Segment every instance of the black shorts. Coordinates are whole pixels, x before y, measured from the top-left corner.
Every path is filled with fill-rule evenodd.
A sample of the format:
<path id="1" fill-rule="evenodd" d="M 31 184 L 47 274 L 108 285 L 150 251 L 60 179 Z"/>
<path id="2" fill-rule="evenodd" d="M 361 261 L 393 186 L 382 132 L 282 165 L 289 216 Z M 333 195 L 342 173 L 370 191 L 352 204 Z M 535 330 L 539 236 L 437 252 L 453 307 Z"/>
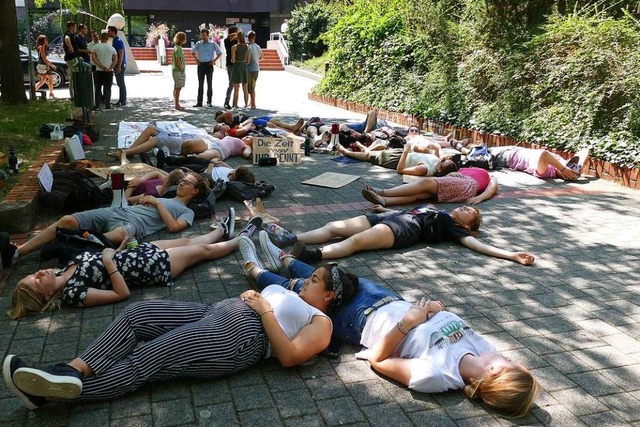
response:
<path id="1" fill-rule="evenodd" d="M 392 230 L 394 237 L 393 249 L 400 249 L 408 247 L 420 242 L 421 232 L 422 230 L 419 221 L 411 213 L 397 212 L 388 212 L 380 214 L 365 214 L 365 216 L 370 223 L 372 227 L 378 224 L 382 224 L 386 225 Z"/>

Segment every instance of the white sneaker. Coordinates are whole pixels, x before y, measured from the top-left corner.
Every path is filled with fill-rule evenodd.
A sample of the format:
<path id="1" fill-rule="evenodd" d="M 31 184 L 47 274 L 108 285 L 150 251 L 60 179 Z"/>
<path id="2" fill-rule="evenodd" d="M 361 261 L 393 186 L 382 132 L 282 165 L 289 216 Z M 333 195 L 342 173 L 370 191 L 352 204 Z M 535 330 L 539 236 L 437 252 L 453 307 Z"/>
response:
<path id="1" fill-rule="evenodd" d="M 259 234 L 259 239 L 262 251 L 268 262 L 270 271 L 275 272 L 284 267 L 281 261 L 281 257 L 285 254 L 285 252 L 273 244 L 269 238 L 268 234 L 265 230 L 261 230 Z"/>
<path id="2" fill-rule="evenodd" d="M 255 245 L 249 237 L 243 235 L 238 238 L 238 247 L 242 256 L 244 261 L 244 265 L 243 267 L 244 273 L 248 276 L 250 271 L 256 267 L 264 271 L 264 268 L 258 257 Z"/>

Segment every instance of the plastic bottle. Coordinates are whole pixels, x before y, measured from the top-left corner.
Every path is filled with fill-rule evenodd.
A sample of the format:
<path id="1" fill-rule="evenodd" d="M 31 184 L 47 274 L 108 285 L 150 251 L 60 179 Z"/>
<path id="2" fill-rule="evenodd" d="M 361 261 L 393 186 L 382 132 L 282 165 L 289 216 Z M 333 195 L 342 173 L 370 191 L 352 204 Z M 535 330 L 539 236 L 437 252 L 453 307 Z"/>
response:
<path id="1" fill-rule="evenodd" d="M 18 165 L 18 160 L 15 149 L 12 145 L 9 150 L 8 160 L 8 164 L 10 172 L 14 174 L 18 174 L 19 170 Z"/>
<path id="2" fill-rule="evenodd" d="M 86 231 L 82 234 L 83 238 L 84 238 L 90 241 L 98 244 L 102 246 L 104 246 L 104 244 L 95 236 L 87 231 Z"/>
<path id="3" fill-rule="evenodd" d="M 265 227 L 266 230 L 271 233 L 277 236 L 287 234 L 288 232 L 286 229 L 274 223 L 266 226 Z"/>
<path id="4" fill-rule="evenodd" d="M 337 146 L 340 142 L 339 141 L 339 124 L 337 123 L 332 123 L 331 130 L 331 137 L 330 142 L 328 148 L 333 151 L 336 150 Z"/>
<path id="5" fill-rule="evenodd" d="M 130 223 L 125 223 L 124 226 L 125 231 L 129 239 L 127 246 L 126 244 L 127 249 L 132 249 L 138 246 L 139 244 L 136 238 L 136 234 L 135 227 Z"/>

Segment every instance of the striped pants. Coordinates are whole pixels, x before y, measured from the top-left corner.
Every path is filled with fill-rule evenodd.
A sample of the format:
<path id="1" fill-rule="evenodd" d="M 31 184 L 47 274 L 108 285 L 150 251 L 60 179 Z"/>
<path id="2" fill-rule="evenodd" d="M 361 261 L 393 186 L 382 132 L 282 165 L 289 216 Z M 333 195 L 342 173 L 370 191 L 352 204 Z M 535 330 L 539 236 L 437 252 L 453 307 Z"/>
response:
<path id="1" fill-rule="evenodd" d="M 256 313 L 238 298 L 231 298 L 212 305 L 196 303 L 158 300 L 133 303 L 124 309 L 109 327 L 79 357 L 91 367 L 95 375 L 83 381 L 83 390 L 78 400 L 92 400 L 109 399 L 132 392 L 146 383 L 188 377 L 209 378 L 231 374 L 247 368 L 261 360 L 267 352 L 268 340 L 260 320 Z"/>

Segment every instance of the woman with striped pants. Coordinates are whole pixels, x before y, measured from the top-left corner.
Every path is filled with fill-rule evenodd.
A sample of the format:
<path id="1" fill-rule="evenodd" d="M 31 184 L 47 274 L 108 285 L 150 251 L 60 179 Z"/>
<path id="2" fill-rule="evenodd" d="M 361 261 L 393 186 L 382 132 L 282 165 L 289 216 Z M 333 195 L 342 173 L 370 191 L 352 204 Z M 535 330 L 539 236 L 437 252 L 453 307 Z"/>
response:
<path id="1" fill-rule="evenodd" d="M 3 362 L 3 374 L 6 385 L 29 409 L 36 409 L 54 399 L 100 400 L 112 398 L 132 392 L 147 383 L 188 377 L 211 378 L 234 373 L 247 368 L 264 358 L 274 356 L 286 367 L 295 366 L 306 361 L 325 349 L 329 343 L 332 330 L 331 321 L 325 313 L 341 302 L 349 300 L 357 291 L 357 281 L 335 265 L 317 268 L 298 294 L 276 285 L 269 286 L 260 293 L 250 290 L 236 297 L 210 305 L 190 302 L 165 301 L 161 300 L 137 302 L 126 307 L 110 326 L 77 358 L 66 364 L 59 364 L 44 370 L 29 367 L 16 355 L 8 355 Z"/>

